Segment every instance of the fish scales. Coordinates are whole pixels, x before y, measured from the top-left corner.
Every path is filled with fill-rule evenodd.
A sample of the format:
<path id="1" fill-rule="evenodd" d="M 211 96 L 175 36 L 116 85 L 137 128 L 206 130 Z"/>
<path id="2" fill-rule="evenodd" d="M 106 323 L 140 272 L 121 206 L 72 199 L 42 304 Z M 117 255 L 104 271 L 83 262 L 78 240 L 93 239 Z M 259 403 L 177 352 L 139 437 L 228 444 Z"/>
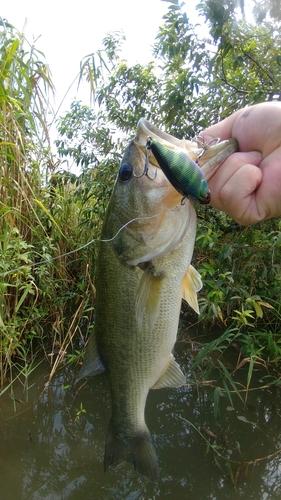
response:
<path id="1" fill-rule="evenodd" d="M 109 306 L 106 312 L 106 321 L 103 314 L 96 316 L 96 332 L 103 332 L 110 328 L 110 335 L 97 335 L 98 346 L 105 368 L 110 367 L 109 380 L 112 399 L 112 416 L 105 454 L 106 460 L 106 468 L 120 459 L 124 458 L 123 450 L 115 459 L 112 443 L 110 436 L 114 434 L 122 439 L 129 439 L 128 436 L 141 435 L 151 441 L 145 422 L 144 415 L 145 403 L 149 389 L 153 387 L 161 377 L 164 372 L 172 351 L 176 338 L 181 297 L 171 294 L 170 280 L 166 282 L 161 292 L 161 306 L 158 319 L 152 331 L 147 326 L 138 331 L 135 314 L 135 295 L 134 291 L 138 286 L 143 272 L 137 268 L 130 268 L 124 269 L 120 263 L 119 270 L 123 276 L 116 286 L 116 269 L 111 271 L 101 266 L 100 271 L 101 275 L 97 279 L 97 284 L 100 288 L 99 298 L 96 306 L 98 311 L 100 303 L 106 302 Z M 154 481 L 158 480 L 158 470 L 155 453 L 150 451 L 153 461 L 146 456 L 138 458 L 138 448 L 134 453 L 131 449 L 137 447 L 134 441 L 128 445 L 130 455 L 136 454 L 135 458 L 130 459 L 139 473 Z M 181 270 L 177 265 L 178 274 L 174 271 L 169 279 L 174 280 L 174 285 L 179 287 L 181 279 L 187 270 L 183 265 Z M 113 261 L 112 248 L 102 243 L 101 260 Z M 174 253 L 175 265 L 181 253 L 184 253 L 184 241 Z M 126 297 L 126 302 L 116 307 L 110 305 L 116 303 L 116 295 Z M 120 307 L 127 311 L 119 321 L 120 312 Z M 163 343 L 163 331 L 169 332 L 165 337 Z M 126 288 L 122 285 L 123 279 L 126 284 Z M 183 379 L 176 385 L 182 385 Z M 147 322 L 145 314 L 143 322 Z M 130 335 L 124 335 L 128 330 Z M 142 462 L 144 459 L 145 469 Z"/>
<path id="2" fill-rule="evenodd" d="M 142 175 L 145 163 L 145 152 L 138 146 L 145 141 L 139 124 L 137 137 L 131 142 L 124 154 L 103 224 L 96 274 L 96 306 L 95 335 L 91 335 L 85 355 L 85 360 L 77 380 L 97 374 L 106 369 L 111 394 L 112 410 L 106 438 L 104 461 L 105 471 L 123 460 L 132 463 L 137 472 L 150 481 L 157 482 L 159 475 L 156 453 L 145 420 L 145 406 L 149 390 L 164 387 L 179 387 L 185 383 L 185 376 L 171 354 L 176 340 L 182 297 L 198 312 L 197 293 L 202 285 L 200 276 L 191 264 L 196 232 L 196 213 L 190 200 L 181 205 L 181 196 L 173 187 L 161 169 L 157 170 L 157 176 L 153 178 L 154 166 L 149 165 L 149 176 Z"/>
<path id="3" fill-rule="evenodd" d="M 109 367 L 109 380 L 112 397 L 112 417 L 109 427 L 105 456 L 105 468 L 124 457 L 124 449 L 114 455 L 119 436 L 126 442 L 127 453 L 138 472 L 153 481 L 158 480 L 158 469 L 155 453 L 151 443 L 146 449 L 146 453 L 138 459 L 136 440 L 127 436 L 142 435 L 150 444 L 151 440 L 144 418 L 144 409 L 148 392 L 159 380 L 167 367 L 176 338 L 181 301 L 181 294 L 171 294 L 171 286 L 179 289 L 192 255 L 196 228 L 194 208 L 191 208 L 192 218 L 186 206 L 181 206 L 177 211 L 186 212 L 185 218 L 194 220 L 185 233 L 183 241 L 171 253 L 171 259 L 168 266 L 165 256 L 155 259 L 153 273 L 164 274 L 159 301 L 160 305 L 156 322 L 152 329 L 147 324 L 149 320 L 144 312 L 141 328 L 137 325 L 136 310 L 136 294 L 145 272 L 138 267 L 125 265 L 120 258 L 116 260 L 116 250 L 113 245 L 101 242 L 96 283 L 97 288 L 96 319 L 96 333 L 98 349 L 105 367 Z M 102 239 L 110 239 L 118 228 L 105 221 Z M 185 379 L 181 377 L 173 383 L 181 386 Z M 114 213 L 114 207 L 109 207 L 108 214 Z M 123 304 L 116 300 L 116 296 L 124 299 Z M 108 304 L 105 315 L 103 304 Z M 112 203 L 118 205 L 118 196 Z M 112 440 L 112 435 L 118 436 L 117 440 Z M 120 252 L 120 246 L 115 242 L 116 247 Z M 163 340 L 163 331 L 167 332 Z M 136 178 L 132 182 L 139 183 Z M 187 246 L 192 248 L 187 252 Z M 118 281 L 115 276 L 121 276 Z M 142 459 L 145 465 L 143 469 Z"/>

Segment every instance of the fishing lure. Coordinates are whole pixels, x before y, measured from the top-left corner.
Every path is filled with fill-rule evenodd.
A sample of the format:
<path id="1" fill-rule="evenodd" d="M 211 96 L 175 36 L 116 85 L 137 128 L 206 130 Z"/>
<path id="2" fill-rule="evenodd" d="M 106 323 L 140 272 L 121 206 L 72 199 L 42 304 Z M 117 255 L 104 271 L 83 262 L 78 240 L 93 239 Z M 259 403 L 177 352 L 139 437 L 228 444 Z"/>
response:
<path id="1" fill-rule="evenodd" d="M 148 136 L 146 146 L 147 150 L 151 150 L 160 167 L 173 186 L 184 198 L 188 198 L 195 202 L 206 204 L 210 203 L 211 197 L 210 191 L 206 180 L 203 175 L 202 171 L 198 165 L 182 150 L 174 150 L 167 147 L 155 139 Z"/>

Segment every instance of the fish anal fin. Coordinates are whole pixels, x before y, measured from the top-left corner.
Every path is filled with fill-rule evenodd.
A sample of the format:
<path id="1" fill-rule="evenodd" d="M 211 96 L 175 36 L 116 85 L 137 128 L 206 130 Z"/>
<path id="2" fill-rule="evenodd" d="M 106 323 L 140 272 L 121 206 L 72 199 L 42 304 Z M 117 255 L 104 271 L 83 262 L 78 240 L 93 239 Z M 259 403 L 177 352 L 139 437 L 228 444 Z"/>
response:
<path id="1" fill-rule="evenodd" d="M 133 464 L 134 468 L 141 476 L 150 481 L 157 483 L 159 478 L 159 473 L 157 459 L 152 441 L 151 436 L 147 428 L 137 433 L 131 432 L 127 429 L 126 432 L 120 432 L 117 426 L 115 426 L 112 420 L 111 420 L 108 426 L 106 438 L 104 461 L 104 469 L 106 473 L 110 466 L 115 466 L 123 460 Z"/>
<path id="2" fill-rule="evenodd" d="M 160 307 L 160 297 L 163 281 L 165 274 L 164 272 L 156 272 L 153 265 L 150 263 L 141 278 L 136 296 L 136 319 L 138 330 L 141 330 L 145 317 L 146 325 L 152 332 L 158 319 Z"/>
<path id="3" fill-rule="evenodd" d="M 180 387 L 186 383 L 186 378 L 178 364 L 174 359 L 173 355 L 171 355 L 166 369 L 156 383 L 151 389 L 158 389 L 168 387 Z"/>
<path id="4" fill-rule="evenodd" d="M 182 283 L 182 298 L 194 309 L 197 314 L 199 314 L 199 309 L 197 297 L 197 292 L 201 290 L 202 286 L 203 286 L 200 274 L 196 270 L 192 265 L 190 265 L 187 272 L 184 277 Z"/>
<path id="5" fill-rule="evenodd" d="M 79 372 L 75 382 L 76 383 L 84 378 L 94 376 L 106 370 L 103 364 L 99 355 L 97 345 L 96 338 L 94 332 L 90 335 L 86 349 L 83 364 Z"/>

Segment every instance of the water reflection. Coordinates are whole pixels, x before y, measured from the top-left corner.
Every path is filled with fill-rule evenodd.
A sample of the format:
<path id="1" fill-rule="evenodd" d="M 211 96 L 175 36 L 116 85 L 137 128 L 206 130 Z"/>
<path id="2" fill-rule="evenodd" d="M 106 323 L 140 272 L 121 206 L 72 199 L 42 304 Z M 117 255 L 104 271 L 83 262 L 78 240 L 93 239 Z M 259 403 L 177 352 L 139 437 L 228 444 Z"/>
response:
<path id="1" fill-rule="evenodd" d="M 213 398 L 206 392 L 199 395 L 191 385 L 178 389 L 151 391 L 148 398 L 146 416 L 148 426 L 152 434 L 159 461 L 161 479 L 158 486 L 147 483 L 135 473 L 130 464 L 124 464 L 104 475 L 103 468 L 103 456 L 106 429 L 110 414 L 110 401 L 107 382 L 103 374 L 91 380 L 74 396 L 72 383 L 74 376 L 72 369 L 68 368 L 57 373 L 45 391 L 43 391 L 48 367 L 42 364 L 29 381 L 28 404 L 25 399 L 21 384 L 14 388 L 17 410 L 14 414 L 13 401 L 7 392 L 0 402 L 0 422 L 2 438 L 0 442 L 0 488 L 2 500 L 62 500 L 66 499 L 147 500 L 170 498 L 195 500 L 246 499 L 266 500 L 281 499 L 281 475 L 280 464 L 281 454 L 273 455 L 281 448 L 280 403 L 279 391 L 268 390 L 250 394 L 247 408 L 235 400 L 235 410 L 231 407 L 227 398 L 222 401 L 219 418 L 215 419 L 213 412 Z M 186 345 L 182 344 L 177 348 L 177 357 L 187 370 L 191 362 Z M 212 442 L 223 457 L 241 463 L 236 465 L 220 458 L 208 445 L 207 441 Z M 245 463 L 272 454 L 270 459 L 257 461 L 246 467 Z M 241 472 L 234 488 L 232 481 L 240 466 Z M 203 429 L 222 439 L 212 439 Z"/>

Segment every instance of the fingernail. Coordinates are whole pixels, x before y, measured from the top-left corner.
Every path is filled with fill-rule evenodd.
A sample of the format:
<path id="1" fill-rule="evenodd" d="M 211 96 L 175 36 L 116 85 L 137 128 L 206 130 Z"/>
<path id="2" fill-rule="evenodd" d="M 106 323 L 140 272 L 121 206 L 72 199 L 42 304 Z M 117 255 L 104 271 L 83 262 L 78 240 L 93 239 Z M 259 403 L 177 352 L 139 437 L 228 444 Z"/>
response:
<path id="1" fill-rule="evenodd" d="M 253 158 L 254 159 L 258 159 L 258 160 L 262 159 L 262 155 L 260 151 L 251 151 L 247 153 L 250 154 Z"/>

